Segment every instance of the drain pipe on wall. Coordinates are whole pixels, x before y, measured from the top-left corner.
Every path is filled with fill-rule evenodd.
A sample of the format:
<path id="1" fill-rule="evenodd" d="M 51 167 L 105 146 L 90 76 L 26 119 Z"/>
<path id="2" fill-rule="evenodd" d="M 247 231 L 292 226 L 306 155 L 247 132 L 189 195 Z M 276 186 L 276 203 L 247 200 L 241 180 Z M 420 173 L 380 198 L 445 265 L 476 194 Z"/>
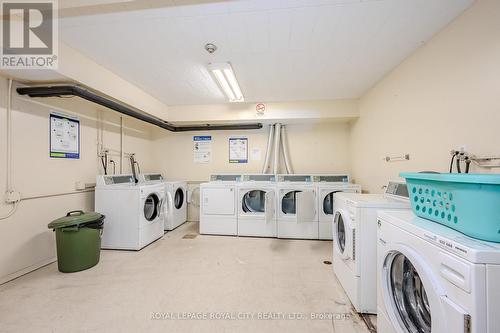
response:
<path id="1" fill-rule="evenodd" d="M 281 146 L 285 165 L 287 174 L 293 174 L 293 170 L 291 165 L 287 143 L 287 138 L 286 134 L 285 125 L 281 125 Z"/>
<path id="2" fill-rule="evenodd" d="M 266 152 L 265 159 L 262 171 L 263 174 L 266 174 L 268 171 L 271 157 L 272 153 L 272 149 L 274 134 L 274 125 L 269 125 L 269 135 L 268 139 Z"/>
<path id="3" fill-rule="evenodd" d="M 274 153 L 273 174 L 277 174 L 279 170 L 279 165 L 280 149 L 279 151 L 280 145 L 280 141 L 281 125 L 282 124 L 279 123 L 275 124 L 275 134 L 274 149 Z"/>

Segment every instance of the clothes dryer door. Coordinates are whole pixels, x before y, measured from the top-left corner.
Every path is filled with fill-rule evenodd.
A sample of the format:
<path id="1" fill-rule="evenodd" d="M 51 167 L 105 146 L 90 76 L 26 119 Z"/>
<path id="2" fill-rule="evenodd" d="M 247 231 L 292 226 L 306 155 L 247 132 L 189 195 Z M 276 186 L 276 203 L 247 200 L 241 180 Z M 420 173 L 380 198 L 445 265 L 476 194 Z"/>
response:
<path id="1" fill-rule="evenodd" d="M 333 229 L 333 234 L 334 252 L 341 258 L 345 261 L 348 260 L 356 260 L 355 255 L 353 247 L 353 242 L 355 235 L 355 230 L 351 221 L 348 212 L 342 209 L 338 209 L 335 213 Z"/>
<path id="2" fill-rule="evenodd" d="M 161 212 L 162 201 L 160 197 L 157 193 L 152 193 L 148 195 L 144 201 L 144 205 L 143 210 L 144 216 L 147 221 L 152 222 L 154 221 L 160 216 Z"/>
<path id="3" fill-rule="evenodd" d="M 434 274 L 423 258 L 419 256 L 417 252 L 404 245 L 398 244 L 385 254 L 380 278 L 383 297 L 387 312 L 396 331 L 400 333 L 468 332 L 467 327 L 470 318 L 464 310 L 449 299 L 439 284 L 439 279 Z"/>
<path id="4" fill-rule="evenodd" d="M 275 219 L 276 203 L 276 195 L 274 190 L 268 190 L 265 194 L 265 218 L 267 224 Z"/>
<path id="5" fill-rule="evenodd" d="M 245 190 L 241 200 L 241 205 L 242 212 L 246 215 L 263 215 L 265 211 L 266 197 L 266 192 L 262 190 L 258 189 L 248 189 L 250 190 Z"/>
<path id="6" fill-rule="evenodd" d="M 173 200 L 173 205 L 175 208 L 175 209 L 179 210 L 183 207 L 185 200 L 186 197 L 184 189 L 182 187 L 178 187 L 175 191 L 174 197 Z"/>
<path id="7" fill-rule="evenodd" d="M 315 221 L 316 211 L 316 196 L 314 190 L 304 190 L 297 193 L 296 196 L 296 214 L 298 223 L 304 222 L 309 223 Z"/>

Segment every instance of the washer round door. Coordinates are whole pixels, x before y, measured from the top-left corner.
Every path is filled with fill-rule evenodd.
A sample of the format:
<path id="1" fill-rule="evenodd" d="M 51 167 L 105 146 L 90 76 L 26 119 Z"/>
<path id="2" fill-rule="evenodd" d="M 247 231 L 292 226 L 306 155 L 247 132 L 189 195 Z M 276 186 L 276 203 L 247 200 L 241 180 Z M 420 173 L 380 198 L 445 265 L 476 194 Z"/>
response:
<path id="1" fill-rule="evenodd" d="M 243 213 L 248 214 L 261 214 L 265 213 L 266 192 L 262 190 L 255 189 L 255 190 L 246 191 L 242 198 L 241 202 L 242 206 L 241 208 Z"/>
<path id="2" fill-rule="evenodd" d="M 389 250 L 382 255 L 383 261 L 380 279 L 380 285 L 384 304 L 395 330 L 399 333 L 428 333 L 435 332 L 456 331 L 463 331 L 465 315 L 458 306 L 452 303 L 446 295 L 424 258 L 407 246 L 400 244 L 393 244 Z"/>
<path id="3" fill-rule="evenodd" d="M 355 259 L 352 254 L 353 242 L 353 236 L 354 230 L 351 222 L 347 213 L 343 210 L 337 210 L 335 213 L 333 231 L 333 237 L 334 249 L 339 255 L 343 260 L 350 259 Z"/>
<path id="4" fill-rule="evenodd" d="M 333 216 L 334 214 L 334 194 L 343 191 L 332 191 L 324 195 L 323 199 L 322 208 L 323 214 L 329 216 Z"/>
<path id="5" fill-rule="evenodd" d="M 162 202 L 159 196 L 155 193 L 150 193 L 147 197 L 144 202 L 144 206 L 143 210 L 145 219 L 150 222 L 156 220 L 159 216 L 161 212 L 161 206 Z"/>
<path id="6" fill-rule="evenodd" d="M 282 196 L 281 201 L 281 211 L 285 216 L 290 215 L 295 215 L 296 213 L 297 201 L 297 193 L 299 193 L 303 191 L 295 190 L 291 190 L 293 191 L 289 191 Z"/>
<path id="7" fill-rule="evenodd" d="M 174 196 L 174 206 L 176 209 L 180 209 L 183 207 L 185 199 L 184 189 L 181 187 L 180 187 L 176 189 Z"/>

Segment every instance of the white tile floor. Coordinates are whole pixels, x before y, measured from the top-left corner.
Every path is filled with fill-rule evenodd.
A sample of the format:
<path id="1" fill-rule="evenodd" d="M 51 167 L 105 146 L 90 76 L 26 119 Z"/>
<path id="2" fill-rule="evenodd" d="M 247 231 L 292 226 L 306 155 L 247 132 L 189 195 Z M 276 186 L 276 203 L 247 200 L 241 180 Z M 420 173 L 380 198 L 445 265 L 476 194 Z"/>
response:
<path id="1" fill-rule="evenodd" d="M 0 286 L 0 332 L 258 332 L 319 332 L 356 333 L 369 332 L 364 323 L 351 309 L 351 305 L 335 277 L 331 266 L 325 265 L 323 260 L 331 260 L 331 242 L 206 236 L 198 236 L 193 239 L 183 239 L 183 235 L 197 233 L 198 227 L 196 223 L 187 223 L 139 252 L 117 251 L 103 251 L 101 261 L 96 267 L 82 272 L 69 274 L 59 273 L 55 263 L 6 284 Z M 180 314 L 206 316 L 240 316 L 239 320 L 209 320 L 151 319 L 167 315 L 176 316 Z M 285 319 L 263 320 L 259 316 L 281 315 L 290 316 L 294 315 L 306 317 L 302 320 Z M 333 318 L 312 320 L 311 313 L 333 315 Z M 242 316 L 253 316 L 253 319 L 242 320 Z"/>

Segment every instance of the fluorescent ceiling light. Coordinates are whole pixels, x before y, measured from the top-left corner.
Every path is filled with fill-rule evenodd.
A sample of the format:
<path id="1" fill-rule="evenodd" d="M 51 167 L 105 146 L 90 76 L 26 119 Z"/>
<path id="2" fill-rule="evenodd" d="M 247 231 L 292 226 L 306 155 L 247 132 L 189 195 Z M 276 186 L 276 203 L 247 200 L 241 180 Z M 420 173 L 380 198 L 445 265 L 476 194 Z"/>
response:
<path id="1" fill-rule="evenodd" d="M 228 98 L 230 102 L 243 102 L 244 98 L 234 73 L 233 69 L 229 63 L 213 63 L 208 66 L 209 70 L 210 70 L 224 93 Z"/>

